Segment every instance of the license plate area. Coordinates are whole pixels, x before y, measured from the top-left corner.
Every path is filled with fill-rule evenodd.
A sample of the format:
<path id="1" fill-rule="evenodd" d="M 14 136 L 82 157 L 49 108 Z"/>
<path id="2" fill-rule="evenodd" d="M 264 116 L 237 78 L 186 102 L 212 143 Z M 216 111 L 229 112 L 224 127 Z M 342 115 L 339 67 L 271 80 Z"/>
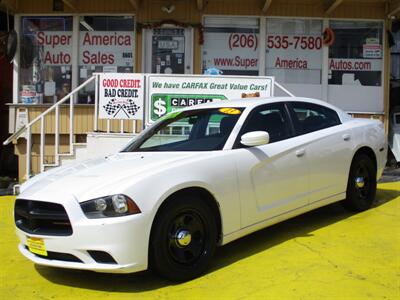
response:
<path id="1" fill-rule="evenodd" d="M 48 256 L 48 254 L 45 245 L 44 240 L 40 238 L 27 237 L 27 245 L 30 252 L 43 256 Z"/>

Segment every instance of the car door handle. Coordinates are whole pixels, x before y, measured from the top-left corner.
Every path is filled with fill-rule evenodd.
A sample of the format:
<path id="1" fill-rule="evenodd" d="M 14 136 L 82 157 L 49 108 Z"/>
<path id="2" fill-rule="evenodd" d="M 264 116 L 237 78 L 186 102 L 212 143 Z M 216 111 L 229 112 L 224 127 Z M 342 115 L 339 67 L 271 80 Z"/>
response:
<path id="1" fill-rule="evenodd" d="M 302 157 L 305 153 L 305 149 L 300 149 L 295 152 L 295 153 L 297 157 Z"/>
<path id="2" fill-rule="evenodd" d="M 342 138 L 344 139 L 342 140 L 349 141 L 351 137 L 350 134 L 343 134 Z"/>

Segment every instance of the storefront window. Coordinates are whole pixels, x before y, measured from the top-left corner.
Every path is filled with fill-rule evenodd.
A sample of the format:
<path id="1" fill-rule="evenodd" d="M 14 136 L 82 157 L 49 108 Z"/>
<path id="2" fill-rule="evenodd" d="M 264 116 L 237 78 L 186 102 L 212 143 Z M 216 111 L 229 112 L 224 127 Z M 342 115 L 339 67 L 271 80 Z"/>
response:
<path id="1" fill-rule="evenodd" d="M 383 22 L 375 21 L 357 21 L 331 20 L 328 25 L 333 31 L 335 38 L 334 42 L 329 48 L 328 71 L 328 102 L 332 103 L 349 112 L 372 113 L 383 113 L 384 107 L 382 78 L 383 62 Z"/>
<path id="2" fill-rule="evenodd" d="M 72 43 L 72 17 L 21 17 L 21 23 L 20 46 L 20 89 L 19 102 L 32 104 L 49 103 L 53 103 L 60 99 L 70 92 L 71 88 Z"/>
<path id="3" fill-rule="evenodd" d="M 382 75 L 383 39 L 382 32 L 383 26 L 382 22 L 352 21 L 336 21 L 330 21 L 330 26 L 335 34 L 335 42 L 329 49 L 329 60 L 328 64 L 329 72 L 329 85 L 351 85 L 374 86 L 381 86 Z"/>
<path id="4" fill-rule="evenodd" d="M 133 72 L 135 51 L 134 46 L 134 18 L 130 16 L 86 16 L 80 18 L 79 47 L 79 83 L 85 82 L 94 72 L 111 72 L 128 73 Z M 94 103 L 94 84 L 88 84 L 79 94 L 78 103 Z"/>
<path id="5" fill-rule="evenodd" d="M 322 62 L 322 21 L 310 19 L 305 20 L 299 19 L 268 18 L 266 28 L 267 35 L 266 38 L 266 75 L 275 77 L 278 82 L 293 84 L 321 84 Z"/>
<path id="6" fill-rule="evenodd" d="M 259 64 L 258 60 L 259 54 L 259 18 L 235 17 L 205 17 L 204 22 L 204 44 L 202 50 L 202 69 L 203 73 L 218 73 L 226 75 L 259 75 Z"/>

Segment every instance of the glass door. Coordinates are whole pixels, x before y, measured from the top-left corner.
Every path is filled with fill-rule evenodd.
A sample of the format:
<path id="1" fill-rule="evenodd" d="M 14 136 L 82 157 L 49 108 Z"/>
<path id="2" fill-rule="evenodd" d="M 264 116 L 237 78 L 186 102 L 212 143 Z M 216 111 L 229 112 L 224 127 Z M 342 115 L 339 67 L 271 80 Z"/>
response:
<path id="1" fill-rule="evenodd" d="M 144 36 L 145 40 L 143 52 L 145 63 L 145 73 L 166 74 L 191 74 L 193 67 L 193 52 L 192 45 L 193 29 L 189 28 L 175 27 L 168 27 L 166 28 L 161 28 L 147 29 Z"/>

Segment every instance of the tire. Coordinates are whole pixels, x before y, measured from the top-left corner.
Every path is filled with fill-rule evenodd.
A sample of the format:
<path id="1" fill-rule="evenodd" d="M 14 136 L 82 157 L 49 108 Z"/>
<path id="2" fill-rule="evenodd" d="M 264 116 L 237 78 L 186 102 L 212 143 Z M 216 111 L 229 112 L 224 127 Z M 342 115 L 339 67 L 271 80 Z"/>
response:
<path id="1" fill-rule="evenodd" d="M 183 196 L 173 199 L 166 204 L 157 215 L 152 230 L 150 241 L 150 245 L 149 262 L 150 268 L 161 276 L 174 281 L 186 281 L 197 277 L 203 273 L 208 266 L 215 251 L 217 239 L 217 230 L 216 221 L 213 213 L 209 206 L 196 196 L 185 194 Z"/>
<path id="2" fill-rule="evenodd" d="M 353 159 L 350 170 L 349 177 L 347 185 L 346 198 L 343 203 L 346 208 L 352 211 L 363 211 L 369 209 L 373 204 L 375 199 L 377 182 L 376 179 L 376 169 L 372 160 L 368 155 L 363 154 L 359 154 Z"/>

